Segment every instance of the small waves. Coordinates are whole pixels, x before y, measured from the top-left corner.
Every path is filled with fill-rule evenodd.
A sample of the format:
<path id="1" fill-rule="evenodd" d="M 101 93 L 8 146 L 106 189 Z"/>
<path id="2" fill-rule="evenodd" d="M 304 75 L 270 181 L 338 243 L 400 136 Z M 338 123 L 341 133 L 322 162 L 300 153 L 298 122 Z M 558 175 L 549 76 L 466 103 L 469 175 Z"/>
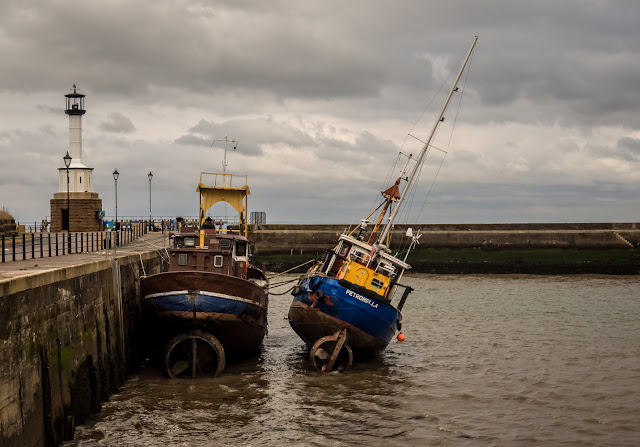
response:
<path id="1" fill-rule="evenodd" d="M 290 302 L 289 295 L 272 297 L 269 312 L 269 332 L 259 358 L 230 366 L 214 380 L 168 380 L 152 365 L 142 369 L 103 407 L 103 411 L 76 431 L 76 439 L 67 446 L 265 446 L 298 445 L 313 446 L 372 445 L 469 445 L 478 446 L 583 445 L 634 446 L 640 437 L 637 419 L 640 405 L 640 278 L 633 277 L 453 276 L 413 275 L 404 279 L 416 289 L 402 312 L 406 342 L 392 342 L 379 359 L 357 364 L 345 374 L 320 374 L 310 367 L 306 349 L 284 320 Z"/>

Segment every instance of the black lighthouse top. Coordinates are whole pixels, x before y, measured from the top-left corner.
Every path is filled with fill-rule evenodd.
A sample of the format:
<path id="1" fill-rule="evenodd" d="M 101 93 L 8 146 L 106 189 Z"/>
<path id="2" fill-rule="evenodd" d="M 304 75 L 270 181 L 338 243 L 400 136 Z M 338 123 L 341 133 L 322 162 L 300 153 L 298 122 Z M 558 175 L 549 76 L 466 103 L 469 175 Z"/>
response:
<path id="1" fill-rule="evenodd" d="M 73 86 L 73 93 L 65 94 L 66 100 L 66 108 L 65 113 L 69 115 L 82 115 L 86 113 L 86 110 L 84 110 L 84 94 L 77 93 L 77 88 L 75 84 Z"/>

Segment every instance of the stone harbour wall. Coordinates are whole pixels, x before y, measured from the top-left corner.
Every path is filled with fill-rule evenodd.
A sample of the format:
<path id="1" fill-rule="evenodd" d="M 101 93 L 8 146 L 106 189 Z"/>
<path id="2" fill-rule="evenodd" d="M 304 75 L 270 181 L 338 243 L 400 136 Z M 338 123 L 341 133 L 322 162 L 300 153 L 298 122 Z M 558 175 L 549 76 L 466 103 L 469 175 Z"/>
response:
<path id="1" fill-rule="evenodd" d="M 409 225 L 396 225 L 392 232 L 391 247 L 396 248 L 407 244 L 408 238 L 404 235 L 410 226 L 415 234 L 419 229 L 422 234 L 417 249 L 428 248 L 480 248 L 501 250 L 508 249 L 537 249 L 560 248 L 589 249 L 624 249 L 637 247 L 640 242 L 640 223 L 551 223 L 549 224 L 461 224 L 439 225 L 435 224 Z M 314 252 L 320 253 L 329 248 L 335 247 L 339 235 L 348 229 L 349 225 L 254 225 L 249 235 L 253 239 L 255 254 L 262 255 L 282 253 L 299 254 Z"/>
<path id="2" fill-rule="evenodd" d="M 0 282 L 0 427 L 0 446 L 54 446 L 65 440 L 72 439 L 74 427 L 84 422 L 91 413 L 99 410 L 101 402 L 117 389 L 135 363 L 135 338 L 140 296 L 140 278 L 144 270 L 146 274 L 159 273 L 162 268 L 161 260 L 155 251 L 73 266 Z"/>

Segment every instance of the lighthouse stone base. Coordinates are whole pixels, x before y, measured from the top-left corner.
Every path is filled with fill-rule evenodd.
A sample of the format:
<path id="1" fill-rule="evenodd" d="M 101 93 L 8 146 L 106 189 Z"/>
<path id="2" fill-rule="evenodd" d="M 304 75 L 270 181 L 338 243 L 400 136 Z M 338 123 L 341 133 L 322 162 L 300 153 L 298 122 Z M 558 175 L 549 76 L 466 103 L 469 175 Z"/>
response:
<path id="1" fill-rule="evenodd" d="M 68 201 L 67 192 L 57 192 L 50 201 L 51 232 L 67 231 L 67 229 L 64 224 L 64 216 L 67 211 L 67 203 L 69 200 L 70 214 L 69 230 L 73 232 L 80 231 L 102 231 L 102 221 L 99 217 L 102 206 L 102 202 L 97 193 L 91 192 L 70 192 Z"/>

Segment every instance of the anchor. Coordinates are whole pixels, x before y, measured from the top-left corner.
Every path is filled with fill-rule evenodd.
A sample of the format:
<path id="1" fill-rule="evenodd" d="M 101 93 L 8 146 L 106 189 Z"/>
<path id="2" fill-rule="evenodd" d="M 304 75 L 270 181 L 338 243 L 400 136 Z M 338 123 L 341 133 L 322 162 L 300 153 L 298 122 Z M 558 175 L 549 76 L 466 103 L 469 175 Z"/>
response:
<path id="1" fill-rule="evenodd" d="M 346 371 L 353 364 L 353 353 L 351 347 L 346 343 L 348 336 L 347 327 L 331 335 L 323 337 L 317 340 L 313 345 L 310 351 L 310 359 L 314 367 L 319 371 L 328 373 L 333 371 L 342 372 Z"/>

